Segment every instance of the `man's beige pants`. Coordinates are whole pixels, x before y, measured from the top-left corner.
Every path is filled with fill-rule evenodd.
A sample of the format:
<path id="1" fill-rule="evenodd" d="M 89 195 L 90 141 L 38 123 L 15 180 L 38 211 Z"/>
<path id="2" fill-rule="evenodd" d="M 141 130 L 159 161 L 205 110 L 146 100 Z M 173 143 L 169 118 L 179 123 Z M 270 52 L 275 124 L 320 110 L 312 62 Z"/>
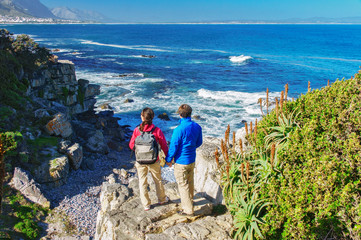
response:
<path id="1" fill-rule="evenodd" d="M 185 165 L 179 164 L 175 164 L 174 169 L 174 174 L 177 182 L 181 200 L 181 203 L 184 213 L 189 214 L 193 214 L 194 212 L 193 206 L 194 188 L 194 171 L 195 163 L 191 163 L 193 164 Z"/>
<path id="2" fill-rule="evenodd" d="M 162 202 L 166 200 L 166 196 L 165 194 L 164 187 L 161 181 L 161 170 L 159 161 L 155 162 L 157 163 L 151 164 L 140 164 L 136 162 L 135 165 L 136 166 L 139 180 L 140 198 L 142 203 L 144 207 L 147 207 L 151 205 L 151 201 L 149 197 L 148 190 L 148 182 L 147 180 L 148 170 L 151 174 L 155 184 L 157 197 L 159 202 Z"/>

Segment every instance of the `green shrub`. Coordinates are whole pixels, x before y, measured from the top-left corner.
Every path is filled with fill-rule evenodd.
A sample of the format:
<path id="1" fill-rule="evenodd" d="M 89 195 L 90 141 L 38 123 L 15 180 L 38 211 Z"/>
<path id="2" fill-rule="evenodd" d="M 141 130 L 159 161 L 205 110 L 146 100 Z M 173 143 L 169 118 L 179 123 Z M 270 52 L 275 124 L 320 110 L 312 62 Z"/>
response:
<path id="1" fill-rule="evenodd" d="M 258 198 L 270 203 L 261 214 L 262 222 L 257 224 L 264 239 L 361 239 L 361 233 L 361 98 L 361 74 L 357 74 L 352 80 L 338 81 L 331 85 L 318 90 L 314 90 L 304 95 L 300 96 L 297 100 L 285 102 L 282 107 L 278 106 L 258 123 L 257 128 L 248 138 L 251 148 L 248 160 L 238 162 L 234 168 L 242 169 L 241 164 L 249 163 L 250 179 L 257 178 L 250 186 L 258 184 L 259 188 L 252 187 L 247 190 L 251 193 L 258 191 Z M 280 131 L 282 124 L 279 116 L 288 116 L 288 121 L 294 112 L 293 127 L 290 132 Z M 287 136 L 287 143 L 285 147 L 277 147 L 277 141 Z M 238 204 L 235 198 L 230 198 L 227 204 L 228 208 Z M 260 164 L 255 161 L 263 154 L 267 160 Z M 235 221 L 240 213 L 243 207 L 233 214 Z M 275 144 L 272 151 L 267 147 L 273 140 Z M 260 234 L 252 234 L 256 238 L 262 238 Z M 233 183 L 232 188 L 239 188 L 237 184 Z M 228 181 L 223 181 L 224 190 Z M 246 196 L 241 200 L 249 201 Z M 230 170 L 232 165 L 230 160 L 229 166 Z M 278 168 L 273 167 L 278 163 Z M 274 136 L 280 137 L 275 140 Z M 225 170 L 223 176 L 227 175 Z"/>
<path id="2" fill-rule="evenodd" d="M 14 230 L 21 232 L 29 239 L 38 239 L 40 232 L 41 228 L 38 226 L 37 222 L 42 217 L 49 213 L 49 209 L 40 206 L 36 204 L 27 202 L 21 194 L 17 193 L 8 197 L 10 205 L 14 212 L 14 214 L 17 220 L 14 226 Z"/>
<path id="3" fill-rule="evenodd" d="M 28 144 L 32 146 L 35 146 L 40 148 L 46 145 L 51 146 L 57 146 L 58 144 L 59 138 L 51 136 L 49 137 L 41 137 L 37 138 L 34 140 L 28 140 Z"/>

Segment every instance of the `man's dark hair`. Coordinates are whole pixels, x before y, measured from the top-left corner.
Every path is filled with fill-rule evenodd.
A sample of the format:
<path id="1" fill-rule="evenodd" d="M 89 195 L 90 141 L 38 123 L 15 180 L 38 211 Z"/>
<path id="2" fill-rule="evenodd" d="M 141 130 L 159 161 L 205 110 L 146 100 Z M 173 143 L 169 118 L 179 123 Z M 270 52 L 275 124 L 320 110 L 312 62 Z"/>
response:
<path id="1" fill-rule="evenodd" d="M 188 105 L 186 104 L 182 104 L 178 109 L 178 111 L 179 115 L 183 118 L 191 117 L 192 112 L 192 108 Z"/>

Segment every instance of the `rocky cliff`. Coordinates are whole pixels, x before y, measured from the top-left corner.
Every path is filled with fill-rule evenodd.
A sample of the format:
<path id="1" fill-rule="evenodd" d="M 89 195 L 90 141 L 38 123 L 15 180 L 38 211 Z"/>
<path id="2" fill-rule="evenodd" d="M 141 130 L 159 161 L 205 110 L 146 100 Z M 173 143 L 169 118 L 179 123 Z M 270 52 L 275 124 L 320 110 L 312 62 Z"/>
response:
<path id="1" fill-rule="evenodd" d="M 91 84 L 85 79 L 76 79 L 74 63 L 67 61 L 56 61 L 32 73 L 20 71 L 17 77 L 29 79 L 29 86 L 26 92 L 28 98 L 26 111 L 22 113 L 23 118 L 19 125 L 23 138 L 20 142 L 17 155 L 9 158 L 9 162 L 18 167 L 17 173 L 22 169 L 27 170 L 30 181 L 35 178 L 36 183 L 43 184 L 49 187 L 56 187 L 66 183 L 70 169 L 76 170 L 86 163 L 82 162 L 84 152 L 107 154 L 111 148 L 117 151 L 122 149 L 118 146 L 124 139 L 123 129 L 117 123 L 118 119 L 113 117 L 113 112 L 109 110 L 98 113 L 94 111 L 95 98 L 100 92 L 100 86 Z M 29 196 L 35 192 L 24 191 L 24 187 L 18 184 L 13 185 L 22 192 L 30 199 L 40 199 L 36 196 Z M 4 125 L 12 126 L 12 117 L 10 116 L 3 121 Z M 19 111 L 7 106 L 14 113 L 19 117 Z M 24 182 L 14 179 L 15 183 Z M 23 178 L 22 174 L 14 174 Z M 40 204 L 47 202 L 42 199 Z M 25 160 L 19 161 L 22 157 Z"/>

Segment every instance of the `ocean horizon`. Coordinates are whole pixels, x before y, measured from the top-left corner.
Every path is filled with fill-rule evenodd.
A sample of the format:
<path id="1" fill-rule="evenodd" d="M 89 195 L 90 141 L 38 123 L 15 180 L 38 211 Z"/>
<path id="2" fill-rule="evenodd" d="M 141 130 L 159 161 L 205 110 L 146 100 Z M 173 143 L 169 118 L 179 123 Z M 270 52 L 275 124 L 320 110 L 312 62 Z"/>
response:
<path id="1" fill-rule="evenodd" d="M 167 112 L 171 121 L 165 121 L 156 117 L 154 123 L 164 131 L 168 141 L 179 120 L 176 111 L 180 104 L 187 103 L 192 106 L 196 121 L 202 126 L 205 136 L 222 137 L 229 123 L 233 132 L 242 127 L 244 123 L 261 119 L 262 115 L 258 102 L 258 98 L 265 98 L 267 87 L 272 98 L 279 96 L 285 85 L 289 84 L 289 97 L 296 98 L 307 92 L 308 80 L 313 90 L 327 85 L 328 79 L 331 83 L 338 79 L 349 78 L 359 71 L 361 63 L 360 37 L 361 24 L 352 24 L 262 23 L 163 23 L 143 24 L 119 23 L 117 24 L 0 24 L 4 28 L 15 34 L 28 34 L 37 42 L 53 51 L 60 59 L 69 60 L 75 63 L 77 79 L 86 79 L 93 83 L 101 85 L 101 93 L 97 100 L 97 105 L 109 103 L 120 118 L 119 125 L 129 125 L 133 128 L 140 123 L 140 111 L 145 107 L 152 107 L 157 115 Z"/>

